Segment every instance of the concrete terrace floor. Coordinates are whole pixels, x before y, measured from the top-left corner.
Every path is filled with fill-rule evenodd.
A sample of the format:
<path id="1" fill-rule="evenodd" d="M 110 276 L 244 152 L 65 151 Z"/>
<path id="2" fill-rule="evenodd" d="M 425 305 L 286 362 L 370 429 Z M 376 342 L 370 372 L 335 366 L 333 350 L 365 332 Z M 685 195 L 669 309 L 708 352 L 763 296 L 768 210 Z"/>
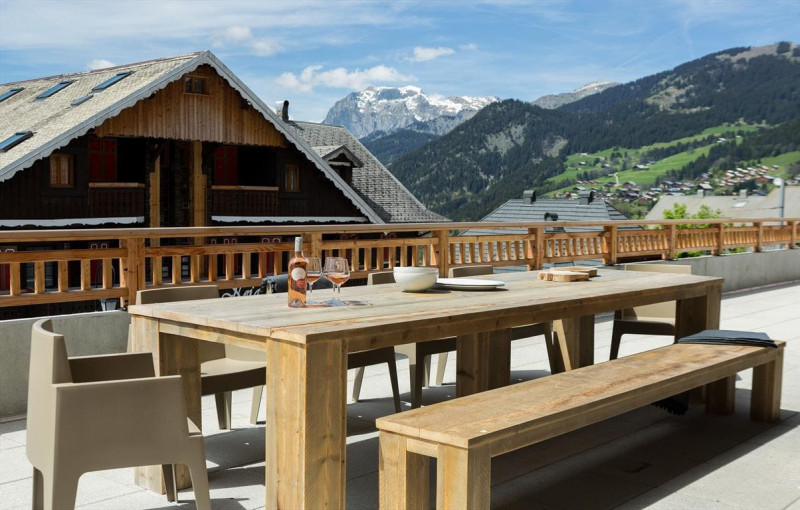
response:
<path id="1" fill-rule="evenodd" d="M 515 509 L 721 509 L 800 510 L 800 282 L 723 296 L 722 329 L 762 331 L 788 342 L 784 368 L 781 422 L 772 425 L 748 420 L 751 373 L 741 372 L 736 385 L 737 408 L 735 416 L 706 415 L 701 404 L 694 404 L 686 416 L 673 416 L 651 405 L 493 460 L 492 507 Z M 234 394 L 234 431 L 218 431 L 212 397 L 203 398 L 212 504 L 215 509 L 264 509 L 264 426 L 250 427 L 248 421 L 250 390 Z M 393 412 L 386 368 L 369 367 L 365 377 L 361 402 L 348 406 L 347 507 L 354 509 L 378 508 L 378 466 L 376 417 Z M 77 507 L 88 509 L 151 509 L 194 508 L 192 490 L 182 491 L 178 506 L 133 484 L 132 468 L 84 474 L 78 487 Z M 31 467 L 25 455 L 25 420 L 0 424 L 0 509 L 31 508 Z M 538 337 L 512 343 L 512 381 L 547 376 L 549 371 L 545 347 Z M 424 404 L 453 397 L 455 364 L 451 353 L 444 385 L 423 391 Z M 612 324 L 610 316 L 596 318 L 596 362 L 607 360 Z M 667 337 L 625 336 L 621 356 L 671 343 Z M 407 362 L 399 360 L 401 390 L 408 399 Z"/>

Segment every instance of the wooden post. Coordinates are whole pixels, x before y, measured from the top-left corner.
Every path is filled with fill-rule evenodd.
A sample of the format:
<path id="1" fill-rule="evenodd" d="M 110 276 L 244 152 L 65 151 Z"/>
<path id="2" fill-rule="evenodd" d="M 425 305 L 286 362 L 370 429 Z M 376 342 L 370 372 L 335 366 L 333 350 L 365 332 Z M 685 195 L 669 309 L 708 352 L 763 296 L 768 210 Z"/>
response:
<path id="1" fill-rule="evenodd" d="M 536 233 L 536 250 L 535 263 L 533 269 L 540 270 L 543 268 L 544 260 L 546 253 L 546 243 L 544 235 L 545 231 L 544 227 L 536 227 L 535 231 Z"/>
<path id="2" fill-rule="evenodd" d="M 322 233 L 316 232 L 305 234 L 303 236 L 309 244 L 309 250 L 306 256 L 322 257 Z"/>
<path id="3" fill-rule="evenodd" d="M 125 284 L 128 290 L 127 302 L 135 304 L 136 294 L 140 289 L 144 287 L 145 265 L 144 248 L 144 238 L 133 238 L 125 240 L 125 246 L 128 252 L 123 271 L 125 275 Z"/>
<path id="4" fill-rule="evenodd" d="M 446 277 L 449 269 L 449 231 L 445 228 L 433 232 L 434 237 L 438 239 L 438 243 L 431 245 L 431 262 L 439 267 L 439 273 L 440 277 Z"/>
<path id="5" fill-rule="evenodd" d="M 161 164 L 160 159 L 160 155 L 155 157 L 154 166 L 154 170 L 150 174 L 149 205 L 149 224 L 150 228 L 156 228 L 160 227 L 160 185 L 161 173 L 160 168 Z"/>
<path id="6" fill-rule="evenodd" d="M 762 252 L 763 248 L 763 243 L 764 233 L 763 226 L 764 228 L 763 222 L 754 222 L 754 224 L 757 228 L 757 239 L 755 249 L 756 252 Z"/>
<path id="7" fill-rule="evenodd" d="M 617 264 L 618 254 L 618 231 L 616 225 L 608 225 L 604 227 L 607 249 L 604 255 L 604 264 L 610 266 Z"/>
<path id="8" fill-rule="evenodd" d="M 11 296 L 17 296 L 21 295 L 21 264 L 18 262 L 13 262 L 9 264 L 10 268 L 9 271 L 10 281 L 10 285 L 9 292 Z"/>
<path id="9" fill-rule="evenodd" d="M 795 249 L 798 242 L 798 232 L 797 234 L 798 221 L 790 221 L 791 229 L 791 237 L 789 247 L 791 249 Z"/>
<path id="10" fill-rule="evenodd" d="M 668 230 L 668 238 L 666 257 L 664 257 L 668 260 L 673 260 L 677 258 L 677 228 L 675 224 L 671 224 L 667 226 Z"/>
<path id="11" fill-rule="evenodd" d="M 717 226 L 717 244 L 716 255 L 722 255 L 724 250 L 725 242 L 725 224 L 721 221 Z"/>

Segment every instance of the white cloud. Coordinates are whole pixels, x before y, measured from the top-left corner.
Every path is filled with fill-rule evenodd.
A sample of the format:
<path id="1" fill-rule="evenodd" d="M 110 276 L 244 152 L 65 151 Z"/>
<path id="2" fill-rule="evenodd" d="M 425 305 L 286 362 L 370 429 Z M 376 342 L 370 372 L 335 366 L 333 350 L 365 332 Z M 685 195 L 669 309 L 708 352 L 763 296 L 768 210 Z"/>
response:
<path id="1" fill-rule="evenodd" d="M 283 49 L 281 45 L 273 39 L 269 38 L 258 38 L 254 37 L 249 26 L 239 25 L 233 25 L 227 27 L 217 33 L 212 42 L 215 47 L 221 47 L 240 46 L 246 48 L 255 55 L 262 56 L 272 56 L 279 52 Z"/>
<path id="2" fill-rule="evenodd" d="M 275 81 L 277 85 L 297 92 L 312 93 L 315 87 L 340 88 L 352 90 L 360 90 L 368 86 L 383 83 L 393 83 L 415 81 L 416 77 L 412 75 L 405 75 L 393 68 L 382 65 L 375 66 L 367 69 L 350 71 L 344 68 L 340 68 L 324 71 L 322 65 L 304 67 L 299 76 L 289 72 L 282 73 Z"/>
<path id="3" fill-rule="evenodd" d="M 433 60 L 442 56 L 455 53 L 454 49 L 446 47 L 431 48 L 415 47 L 413 51 L 413 57 L 409 58 L 410 61 L 420 62 L 425 61 Z"/>
<path id="4" fill-rule="evenodd" d="M 116 66 L 115 64 L 108 60 L 104 59 L 94 59 L 87 63 L 88 69 L 93 70 L 108 68 Z"/>
<path id="5" fill-rule="evenodd" d="M 459 48 L 460 49 L 464 51 L 473 51 L 477 50 L 478 46 L 474 43 L 470 43 L 468 44 L 460 45 Z"/>

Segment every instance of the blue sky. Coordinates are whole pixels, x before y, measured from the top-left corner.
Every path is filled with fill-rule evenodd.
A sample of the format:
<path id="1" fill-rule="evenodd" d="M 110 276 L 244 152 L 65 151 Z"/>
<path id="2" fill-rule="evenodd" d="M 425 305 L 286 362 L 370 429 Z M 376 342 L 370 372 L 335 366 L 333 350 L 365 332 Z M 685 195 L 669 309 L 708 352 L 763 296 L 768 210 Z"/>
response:
<path id="1" fill-rule="evenodd" d="M 730 47 L 766 45 L 786 39 L 800 44 L 800 1 L 796 0 L 529 0 L 419 0 L 397 1 L 203 0 L 75 1 L 0 0 L 0 79 L 2 83 L 189 53 L 209 48 L 268 104 L 289 98 L 293 119 L 320 121 L 335 101 L 368 85 L 415 85 L 434 95 L 484 95 L 533 100 L 543 95 L 568 91 L 595 80 L 624 82 L 674 67 L 689 60 Z"/>

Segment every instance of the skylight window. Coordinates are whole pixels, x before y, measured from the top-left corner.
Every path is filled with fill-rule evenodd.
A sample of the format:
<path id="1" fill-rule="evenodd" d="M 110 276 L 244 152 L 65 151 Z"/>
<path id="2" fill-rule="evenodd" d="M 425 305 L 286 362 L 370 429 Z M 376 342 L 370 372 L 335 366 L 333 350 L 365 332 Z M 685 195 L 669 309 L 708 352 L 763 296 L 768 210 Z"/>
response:
<path id="1" fill-rule="evenodd" d="M 90 94 L 83 96 L 71 102 L 71 106 L 77 106 L 87 101 L 93 97 L 93 94 Z"/>
<path id="2" fill-rule="evenodd" d="M 19 92 L 23 90 L 23 88 L 13 88 L 9 90 L 0 95 L 0 102 L 1 102 L 11 97 Z"/>
<path id="3" fill-rule="evenodd" d="M 6 152 L 15 146 L 19 144 L 25 140 L 33 136 L 33 133 L 30 131 L 23 131 L 16 133 L 10 137 L 0 142 L 0 152 Z"/>
<path id="4" fill-rule="evenodd" d="M 42 100 L 50 97 L 62 90 L 74 82 L 75 81 L 62 81 L 57 84 L 44 92 L 35 97 L 37 99 Z"/>
<path id="5" fill-rule="evenodd" d="M 116 83 L 131 75 L 133 71 L 128 71 L 126 72 L 119 73 L 98 85 L 91 90 L 97 92 L 107 89 Z"/>

